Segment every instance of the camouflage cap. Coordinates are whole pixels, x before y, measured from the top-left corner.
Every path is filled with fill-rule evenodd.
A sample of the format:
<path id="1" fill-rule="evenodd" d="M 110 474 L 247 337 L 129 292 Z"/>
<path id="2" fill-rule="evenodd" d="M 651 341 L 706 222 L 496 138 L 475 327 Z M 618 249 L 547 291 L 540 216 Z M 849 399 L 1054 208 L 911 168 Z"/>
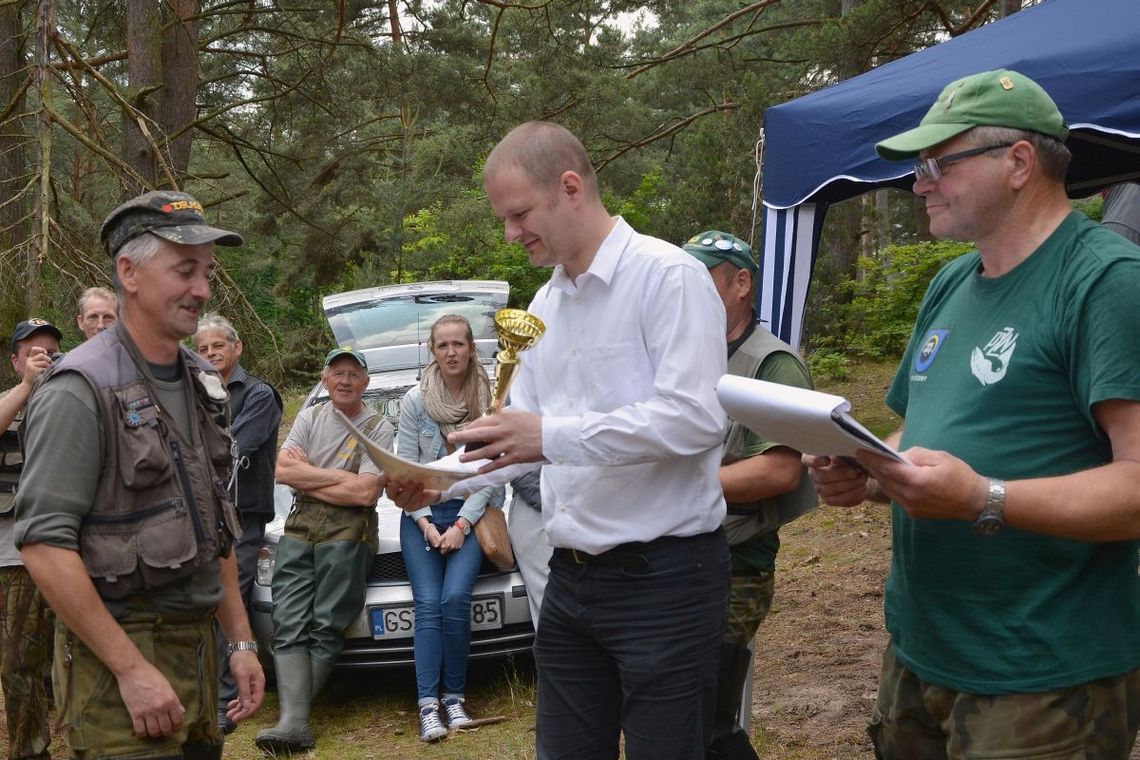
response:
<path id="1" fill-rule="evenodd" d="M 62 333 L 56 326 L 44 319 L 40 318 L 32 318 L 19 322 L 16 326 L 12 335 L 11 348 L 13 354 L 17 353 L 19 342 L 23 341 L 38 332 L 47 332 L 55 337 L 57 341 L 62 341 Z"/>
<path id="2" fill-rule="evenodd" d="M 213 242 L 219 245 L 238 246 L 243 244 L 243 238 L 238 233 L 209 226 L 206 222 L 201 204 L 187 193 L 163 190 L 147 192 L 120 205 L 108 215 L 101 228 L 100 239 L 112 259 L 125 243 L 147 232 L 154 234 L 170 242 L 182 245 L 196 245 Z"/>
<path id="3" fill-rule="evenodd" d="M 758 271 L 758 266 L 752 255 L 752 251 L 748 243 L 729 233 L 713 230 L 709 230 L 698 234 L 689 239 L 681 248 L 702 262 L 710 269 L 724 262 L 730 262 L 740 269 L 747 269 L 754 277 Z"/>

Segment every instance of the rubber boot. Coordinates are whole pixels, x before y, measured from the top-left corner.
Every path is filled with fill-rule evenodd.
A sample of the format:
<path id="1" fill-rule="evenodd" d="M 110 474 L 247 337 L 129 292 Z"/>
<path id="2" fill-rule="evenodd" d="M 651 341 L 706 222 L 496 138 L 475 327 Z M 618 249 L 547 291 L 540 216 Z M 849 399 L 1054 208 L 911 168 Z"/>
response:
<path id="1" fill-rule="evenodd" d="M 274 654 L 277 689 L 280 713 L 277 725 L 259 732 L 255 740 L 256 747 L 270 754 L 288 754 L 311 749 L 315 744 L 313 733 L 308 724 L 311 710 L 313 676 L 308 651 Z"/>
<path id="2" fill-rule="evenodd" d="M 707 754 L 707 760 L 760 760 L 748 736 L 738 725 L 742 694 L 747 680 L 751 675 L 753 654 L 747 648 L 726 641 L 722 643 L 716 693 L 716 706 L 714 716 L 713 738 Z"/>
<path id="3" fill-rule="evenodd" d="M 315 657 L 311 657 L 312 687 L 311 691 L 313 701 L 320 694 L 327 683 L 332 673 L 334 665 L 330 662 L 325 661 Z"/>

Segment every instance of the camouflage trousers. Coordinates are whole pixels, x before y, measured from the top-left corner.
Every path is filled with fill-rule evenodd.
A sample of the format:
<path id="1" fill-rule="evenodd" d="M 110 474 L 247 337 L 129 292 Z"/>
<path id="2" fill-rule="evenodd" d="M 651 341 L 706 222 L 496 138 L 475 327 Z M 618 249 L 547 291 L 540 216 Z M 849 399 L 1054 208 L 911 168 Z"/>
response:
<path id="1" fill-rule="evenodd" d="M 9 748 L 9 759 L 49 757 L 47 749 L 51 739 L 49 714 L 50 702 L 45 682 L 49 660 L 51 627 L 47 617 L 48 608 L 31 578 L 22 566 L 0 567 L 0 681 L 3 691 Z"/>
<path id="2" fill-rule="evenodd" d="M 213 613 L 172 616 L 138 612 L 117 621 L 146 660 L 152 663 L 167 679 L 185 710 L 182 728 L 173 735 L 156 738 L 140 738 L 134 735 L 132 721 L 120 693 L 117 679 L 83 642 L 59 622 L 55 628 L 53 682 L 61 724 L 73 757 L 79 760 L 94 760 L 102 758 L 184 758 L 188 760 L 221 760 L 223 739 L 217 724 L 218 665 Z"/>
<path id="3" fill-rule="evenodd" d="M 728 621 L 725 632 L 725 641 L 747 648 L 770 609 L 774 593 L 774 572 L 763 572 L 756 575 L 732 576 Z"/>
<path id="4" fill-rule="evenodd" d="M 990 696 L 968 694 L 924 683 L 898 661 L 892 645 L 888 645 L 883 662 L 877 705 L 868 729 L 879 760 L 989 760 L 1018 758 L 1028 760 L 1127 760 L 1140 723 L 1140 670 L 1048 692 Z"/>

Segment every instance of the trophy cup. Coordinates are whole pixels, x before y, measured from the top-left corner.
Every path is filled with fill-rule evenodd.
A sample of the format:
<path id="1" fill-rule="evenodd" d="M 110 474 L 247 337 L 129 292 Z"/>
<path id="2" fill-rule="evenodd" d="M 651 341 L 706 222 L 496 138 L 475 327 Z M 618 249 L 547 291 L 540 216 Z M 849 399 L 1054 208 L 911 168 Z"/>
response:
<path id="1" fill-rule="evenodd" d="M 496 312 L 494 320 L 501 349 L 496 356 L 497 371 L 491 399 L 484 416 L 491 415 L 501 410 L 519 365 L 519 353 L 533 347 L 545 333 L 546 327 L 543 320 L 522 309 L 504 308 Z M 482 441 L 474 441 L 466 443 L 465 452 L 473 452 L 487 444 Z"/>
<path id="2" fill-rule="evenodd" d="M 497 413 L 502 407 L 519 364 L 519 353 L 533 347 L 545 333 L 546 327 L 542 320 L 522 309 L 503 308 L 497 312 L 494 319 L 501 349 L 496 356 L 497 369 L 494 389 L 490 403 L 486 411 L 487 415 Z"/>

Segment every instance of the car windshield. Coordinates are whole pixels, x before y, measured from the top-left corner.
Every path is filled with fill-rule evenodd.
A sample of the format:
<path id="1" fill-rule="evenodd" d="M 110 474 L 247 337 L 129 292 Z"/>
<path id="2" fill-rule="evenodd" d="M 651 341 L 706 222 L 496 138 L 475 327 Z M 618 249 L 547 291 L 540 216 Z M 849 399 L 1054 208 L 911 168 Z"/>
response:
<path id="1" fill-rule="evenodd" d="M 328 310 L 327 314 L 331 328 L 339 345 L 351 344 L 361 349 L 417 344 L 427 341 L 433 321 L 446 314 L 457 314 L 467 318 L 471 325 L 476 340 L 496 339 L 493 320 L 496 311 L 505 306 L 505 294 L 489 293 L 454 293 L 410 294 L 348 304 Z"/>

